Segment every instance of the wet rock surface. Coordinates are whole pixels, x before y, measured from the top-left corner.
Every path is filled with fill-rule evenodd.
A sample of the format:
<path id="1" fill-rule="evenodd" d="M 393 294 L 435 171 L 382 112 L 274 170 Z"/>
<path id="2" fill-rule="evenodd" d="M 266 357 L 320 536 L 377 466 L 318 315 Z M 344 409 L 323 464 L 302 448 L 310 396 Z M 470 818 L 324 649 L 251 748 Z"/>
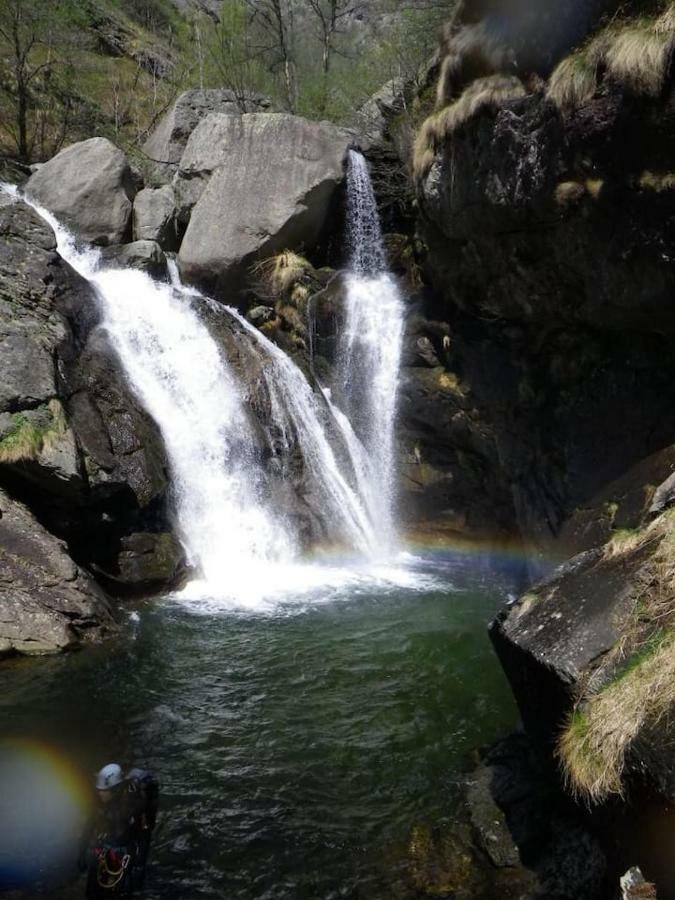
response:
<path id="1" fill-rule="evenodd" d="M 130 392 L 120 364 L 98 324 L 97 303 L 89 285 L 59 258 L 52 229 L 20 200 L 0 207 L 0 382 L 0 485 L 14 501 L 22 501 L 39 520 L 45 542 L 54 541 L 63 560 L 68 551 L 76 561 L 73 573 L 86 567 L 110 576 L 106 589 L 124 589 L 126 576 L 133 588 L 160 583 L 158 562 L 153 563 L 153 578 L 143 578 L 129 569 L 121 542 L 124 535 L 167 531 L 164 497 L 167 485 L 167 464 L 159 432 Z M 24 599 L 38 627 L 53 628 L 53 648 L 75 645 L 79 638 L 53 615 L 44 591 L 28 603 L 28 592 L 18 586 L 12 595 L 16 614 Z M 174 581 L 181 564 L 178 552 L 157 554 L 163 560 L 166 583 Z M 91 626 L 91 636 L 102 634 L 101 629 Z M 34 548 L 26 542 L 19 544 L 32 553 Z M 17 650 L 25 645 L 17 638 Z M 58 540 L 67 542 L 67 552 Z"/>
<path id="2" fill-rule="evenodd" d="M 38 523 L 24 505 L 13 500 L 0 488 L 0 656 L 14 652 L 30 655 L 42 655 L 76 648 L 84 642 L 98 638 L 115 627 L 109 606 L 100 588 L 71 560 L 64 545 Z"/>
<path id="3" fill-rule="evenodd" d="M 137 240 L 128 244 L 111 246 L 103 249 L 101 253 L 102 265 L 111 268 L 130 268 L 137 269 L 146 273 L 157 280 L 167 279 L 168 275 L 167 261 L 158 242 L 151 240 Z"/>

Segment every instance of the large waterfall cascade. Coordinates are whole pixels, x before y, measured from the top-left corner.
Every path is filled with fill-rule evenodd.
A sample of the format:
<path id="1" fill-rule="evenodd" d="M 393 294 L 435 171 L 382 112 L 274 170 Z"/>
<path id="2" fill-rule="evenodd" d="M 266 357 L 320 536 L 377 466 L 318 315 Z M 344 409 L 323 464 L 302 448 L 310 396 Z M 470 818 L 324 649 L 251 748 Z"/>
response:
<path id="1" fill-rule="evenodd" d="M 172 490 L 178 526 L 188 556 L 199 575 L 185 590 L 186 597 L 211 597 L 228 605 L 261 609 L 274 596 L 343 586 L 366 577 L 406 584 L 413 583 L 405 572 L 383 565 L 382 547 L 389 542 L 393 419 L 397 360 L 393 347 L 400 338 L 400 323 L 386 323 L 389 307 L 398 312 L 398 300 L 386 275 L 354 272 L 350 277 L 349 315 L 341 366 L 345 373 L 351 356 L 359 376 L 345 379 L 345 395 L 354 403 L 366 403 L 375 418 L 370 431 L 352 427 L 347 414 L 329 405 L 344 443 L 341 455 L 335 452 L 322 424 L 320 402 L 296 364 L 233 310 L 218 305 L 219 313 L 233 316 L 269 360 L 263 370 L 275 420 L 282 434 L 294 434 L 306 464 L 321 487 L 323 515 L 337 526 L 344 543 L 354 548 L 372 569 L 365 577 L 362 568 L 301 564 L 302 548 L 295 524 L 274 508 L 266 471 L 259 458 L 253 426 L 235 374 L 199 312 L 202 304 L 211 302 L 197 291 L 181 286 L 175 266 L 171 266 L 171 284 L 156 281 L 138 270 L 105 268 L 97 249 L 83 246 L 47 211 L 31 204 L 54 230 L 60 255 L 93 286 L 100 304 L 101 322 L 118 354 L 136 394 L 160 428 L 172 469 Z M 362 228 L 359 217 L 368 207 L 357 204 L 350 213 L 351 228 Z M 377 222 L 371 253 L 382 243 Z M 363 396 L 367 379 L 373 387 L 373 397 Z M 355 176 L 353 163 L 350 167 L 350 198 Z M 386 335 L 386 341 L 378 350 L 377 339 Z M 377 367 L 367 378 L 368 365 Z M 385 286 L 380 297 L 377 284 Z"/>

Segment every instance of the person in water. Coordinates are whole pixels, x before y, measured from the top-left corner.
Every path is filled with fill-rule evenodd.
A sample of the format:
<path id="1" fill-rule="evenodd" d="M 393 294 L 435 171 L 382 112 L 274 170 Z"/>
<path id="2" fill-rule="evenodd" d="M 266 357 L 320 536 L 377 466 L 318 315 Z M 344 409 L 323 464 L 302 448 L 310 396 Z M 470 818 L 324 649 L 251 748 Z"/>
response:
<path id="1" fill-rule="evenodd" d="M 152 831 L 155 826 L 158 806 L 158 782 L 151 773 L 134 767 L 125 776 L 118 763 L 110 763 L 102 768 L 96 777 L 96 789 L 98 797 L 98 807 L 85 862 L 88 873 L 86 893 L 87 900 L 118 895 L 131 895 L 136 888 L 142 888 Z"/>

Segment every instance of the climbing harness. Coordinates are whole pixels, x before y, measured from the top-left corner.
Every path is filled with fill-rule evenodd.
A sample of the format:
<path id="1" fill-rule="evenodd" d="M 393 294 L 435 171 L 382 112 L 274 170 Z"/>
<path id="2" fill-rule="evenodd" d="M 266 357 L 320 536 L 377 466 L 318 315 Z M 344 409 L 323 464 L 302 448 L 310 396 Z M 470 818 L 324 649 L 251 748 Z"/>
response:
<path id="1" fill-rule="evenodd" d="M 96 852 L 98 857 L 97 876 L 97 882 L 100 887 L 104 889 L 113 889 L 121 882 L 124 877 L 131 858 L 129 854 L 125 853 L 120 859 L 119 855 L 114 850 L 102 848 Z M 120 867 L 116 870 L 110 867 L 108 856 L 112 863 L 118 862 Z"/>

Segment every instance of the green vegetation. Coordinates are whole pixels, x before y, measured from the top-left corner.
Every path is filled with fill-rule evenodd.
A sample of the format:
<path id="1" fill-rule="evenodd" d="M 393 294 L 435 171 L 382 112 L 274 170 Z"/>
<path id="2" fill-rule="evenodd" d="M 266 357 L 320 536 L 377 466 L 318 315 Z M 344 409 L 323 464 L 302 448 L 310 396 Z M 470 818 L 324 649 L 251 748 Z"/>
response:
<path id="1" fill-rule="evenodd" d="M 668 510 L 644 528 L 616 531 L 606 546 L 605 559 L 627 558 L 637 553 L 645 553 L 645 558 L 632 577 L 634 604 L 632 615 L 622 627 L 622 638 L 586 686 L 564 728 L 558 742 L 558 754 L 564 774 L 570 788 L 576 795 L 590 803 L 602 802 L 611 795 L 623 795 L 625 788 L 624 774 L 636 741 L 667 719 L 675 707 L 675 511 Z"/>
<path id="2" fill-rule="evenodd" d="M 14 415 L 11 429 L 0 442 L 0 463 L 9 464 L 37 459 L 41 452 L 57 442 L 65 433 L 68 427 L 63 409 L 59 401 L 53 398 L 48 404 L 46 408 L 36 411 L 28 419 L 28 414 L 21 413 Z"/>
<path id="3" fill-rule="evenodd" d="M 180 91 L 192 88 L 228 88 L 240 99 L 253 90 L 270 96 L 276 108 L 346 124 L 366 99 L 392 78 L 414 79 L 435 48 L 438 29 L 456 0 L 408 0 L 403 4 L 388 0 L 222 0 L 216 17 L 195 2 L 183 13 L 169 0 L 6 0 L 0 6 L 0 152 L 28 161 L 48 158 L 68 143 L 98 134 L 108 137 L 133 154 Z"/>

